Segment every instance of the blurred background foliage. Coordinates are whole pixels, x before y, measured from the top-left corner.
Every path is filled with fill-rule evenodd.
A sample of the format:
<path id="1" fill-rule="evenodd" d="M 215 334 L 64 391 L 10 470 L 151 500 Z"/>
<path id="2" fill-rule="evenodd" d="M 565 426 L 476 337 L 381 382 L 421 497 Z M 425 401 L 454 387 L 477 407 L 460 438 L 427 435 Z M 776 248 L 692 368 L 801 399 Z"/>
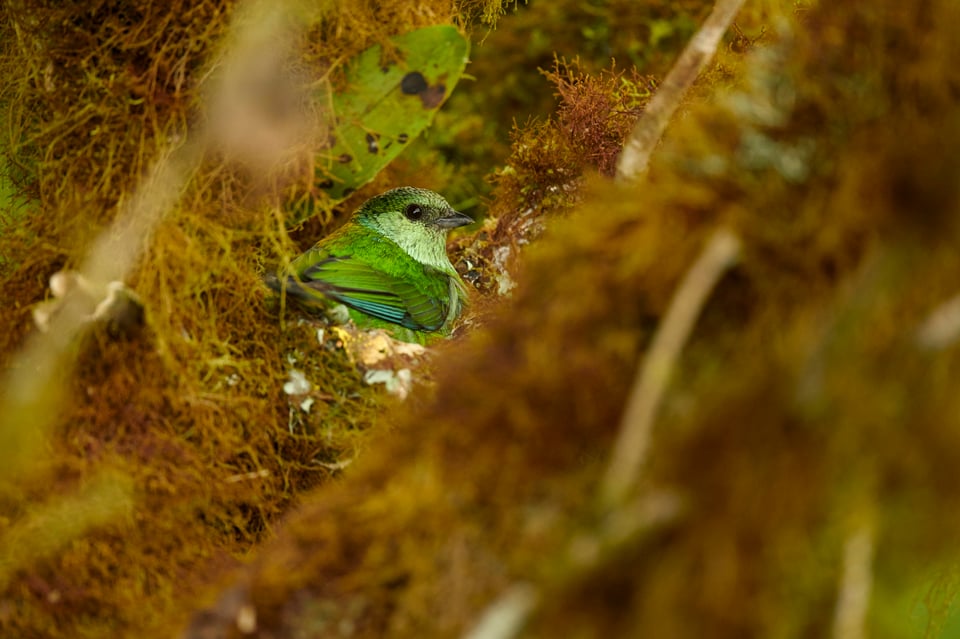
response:
<path id="1" fill-rule="evenodd" d="M 956 637 L 959 436 L 958 259 L 960 50 L 952 31 L 960 12 L 954 0 L 861 3 L 747 2 L 707 70 L 684 101 L 642 182 L 618 185 L 611 178 L 621 144 L 681 50 L 713 7 L 707 0 L 338 2 L 237 3 L 229 1 L 59 3 L 9 0 L 0 12 L 0 327 L 4 408 L 16 404 L 14 381 L 43 374 L 25 354 L 36 335 L 31 316 L 57 270 L 81 268 L 91 246 L 131 203 L 155 163 L 180 157 L 183 176 L 126 280 L 144 302 L 145 326 L 120 338 L 101 324 L 62 339 L 61 372 L 43 417 L 0 412 L 1 459 L 18 461 L 0 472 L 0 631 L 10 637 L 462 636 L 506 593 L 528 592 L 525 636 L 789 637 L 794 636 Z M 414 390 L 404 402 L 363 381 L 364 361 L 346 338 L 277 307 L 258 278 L 336 226 L 366 197 L 401 183 L 433 188 L 482 222 L 450 242 L 451 256 L 472 287 L 470 310 L 455 338 L 414 361 Z M 385 61 L 402 58 L 389 38 L 440 23 L 455 25 L 472 42 L 466 74 L 427 130 L 374 179 L 340 204 L 318 197 L 315 217 L 288 229 L 289 204 L 316 192 L 312 161 L 323 144 L 323 108 L 300 110 L 302 98 L 370 46 L 381 45 Z M 631 510 L 602 512 L 596 497 L 635 372 L 680 280 L 711 232 L 731 228 L 743 242 L 741 262 L 721 280 L 681 358 Z M 244 70 L 257 59 L 277 85 L 257 85 L 229 107 L 250 108 L 257 128 L 225 126 L 217 87 L 237 60 Z M 284 392 L 294 370 L 311 383 L 306 393 Z M 603 534 L 649 513 L 617 540 Z"/>

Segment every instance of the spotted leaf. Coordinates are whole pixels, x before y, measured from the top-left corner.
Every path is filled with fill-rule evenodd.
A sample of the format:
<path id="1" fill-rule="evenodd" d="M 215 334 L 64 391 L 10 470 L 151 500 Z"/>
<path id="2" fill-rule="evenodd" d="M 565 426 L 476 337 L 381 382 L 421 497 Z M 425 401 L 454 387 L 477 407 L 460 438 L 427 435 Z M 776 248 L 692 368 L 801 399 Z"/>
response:
<path id="1" fill-rule="evenodd" d="M 460 78 L 467 62 L 468 40 L 452 26 L 440 25 L 420 29 L 391 39 L 399 53 L 399 60 L 383 65 L 381 46 L 375 44 L 347 64 L 344 83 L 333 94 L 321 93 L 317 97 L 330 104 L 333 112 L 328 139 L 330 147 L 320 151 L 316 159 L 316 189 L 334 201 L 340 200 L 371 180 L 427 127 Z M 309 216 L 312 207 L 302 207 L 292 213 L 294 223 Z"/>

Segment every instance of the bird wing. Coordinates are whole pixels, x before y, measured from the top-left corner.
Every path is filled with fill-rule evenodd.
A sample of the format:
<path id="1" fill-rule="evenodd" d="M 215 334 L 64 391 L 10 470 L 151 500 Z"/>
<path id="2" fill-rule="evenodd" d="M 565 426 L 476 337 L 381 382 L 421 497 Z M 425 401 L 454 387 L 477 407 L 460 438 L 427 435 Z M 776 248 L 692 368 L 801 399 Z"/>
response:
<path id="1" fill-rule="evenodd" d="M 413 284 L 375 269 L 368 264 L 348 256 L 332 256 L 321 260 L 305 269 L 300 275 L 300 285 L 317 291 L 328 297 L 368 315 L 418 331 L 436 331 L 443 325 L 447 312 L 446 302 L 423 291 Z"/>

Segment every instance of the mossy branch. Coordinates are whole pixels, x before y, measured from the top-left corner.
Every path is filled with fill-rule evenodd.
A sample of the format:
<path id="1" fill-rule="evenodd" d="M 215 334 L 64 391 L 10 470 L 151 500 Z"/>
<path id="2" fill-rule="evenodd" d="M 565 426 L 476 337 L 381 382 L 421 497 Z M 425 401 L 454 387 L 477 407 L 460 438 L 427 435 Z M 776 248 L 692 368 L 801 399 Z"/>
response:
<path id="1" fill-rule="evenodd" d="M 685 276 L 655 336 L 634 384 L 621 424 L 621 428 L 607 473 L 603 481 L 601 498 L 605 507 L 612 508 L 622 503 L 633 486 L 647 456 L 653 422 L 680 352 L 687 340 L 697 317 L 707 298 L 725 271 L 739 260 L 740 240 L 729 230 L 721 229 L 712 236 L 701 254 Z"/>
<path id="2" fill-rule="evenodd" d="M 550 601 L 560 600 L 562 596 L 610 566 L 628 548 L 635 548 L 648 544 L 661 532 L 678 522 L 683 514 L 683 503 L 675 494 L 664 492 L 644 497 L 621 506 L 589 530 L 573 537 L 562 559 L 565 564 L 564 577 L 545 588 L 522 582 L 515 583 L 503 592 L 484 612 L 473 627 L 464 635 L 464 639 L 511 639 L 521 634 L 535 614 Z"/>
<path id="3" fill-rule="evenodd" d="M 654 339 L 631 393 L 611 462 L 602 486 L 601 499 L 605 516 L 596 528 L 573 539 L 567 553 L 568 575 L 554 590 L 569 587 L 606 565 L 628 545 L 633 545 L 676 521 L 682 512 L 682 503 L 672 494 L 653 495 L 631 503 L 626 500 L 647 455 L 653 420 L 679 355 L 707 298 L 721 277 L 739 258 L 741 244 L 739 238 L 727 229 L 720 229 L 710 239 L 701 254 L 683 279 Z M 508 639 L 518 635 L 545 599 L 545 594 L 531 584 L 514 584 L 489 606 L 473 628 L 464 636 L 468 639 Z"/>
<path id="4" fill-rule="evenodd" d="M 720 40 L 743 4 L 743 0 L 718 0 L 708 18 L 686 47 L 647 106 L 627 139 L 617 165 L 616 178 L 620 181 L 634 180 L 646 171 L 651 153 L 661 138 L 670 119 L 688 90 L 715 53 Z"/>

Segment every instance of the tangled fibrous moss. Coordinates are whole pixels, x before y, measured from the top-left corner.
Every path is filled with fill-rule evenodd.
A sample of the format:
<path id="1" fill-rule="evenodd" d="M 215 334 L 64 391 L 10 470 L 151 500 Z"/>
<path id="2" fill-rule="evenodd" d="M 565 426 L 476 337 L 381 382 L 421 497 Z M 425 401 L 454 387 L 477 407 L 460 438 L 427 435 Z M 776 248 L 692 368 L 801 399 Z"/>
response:
<path id="1" fill-rule="evenodd" d="M 38 375 L 29 361 L 10 371 L 31 329 L 31 308 L 45 298 L 50 275 L 81 268 L 93 240 L 134 198 L 154 167 L 174 156 L 189 155 L 171 191 L 159 194 L 170 203 L 149 227 L 135 266 L 124 280 L 144 303 L 144 330 L 118 340 L 96 327 L 76 340 L 53 335 L 51 343 L 65 342 L 63 369 L 72 373 L 50 381 L 64 385 L 68 399 L 50 410 L 56 426 L 40 457 L 23 460 L 32 472 L 1 482 L 0 501 L 5 542 L 27 539 L 32 522 L 59 522 L 33 553 L 5 543 L 0 564 L 0 634 L 15 636 L 170 636 L 199 594 L 260 542 L 304 491 L 340 474 L 365 446 L 373 422 L 390 400 L 381 388 L 367 384 L 346 351 L 317 340 L 316 327 L 291 321 L 284 326 L 266 300 L 259 273 L 296 252 L 284 226 L 282 203 L 290 184 L 274 184 L 255 163 L 234 161 L 249 149 L 227 146 L 209 128 L 211 86 L 222 80 L 224 63 L 239 46 L 233 36 L 244 27 L 241 12 L 257 4 L 228 1 L 59 3 L 19 1 L 0 8 L 0 50 L 3 166 L 16 175 L 15 189 L 29 201 L 13 215 L 4 202 L 0 227 L 0 358 L 9 377 Z M 420 26 L 457 21 L 466 26 L 501 3 L 471 1 L 466 15 L 450 0 L 428 2 L 322 3 L 319 8 L 293 2 L 282 5 L 297 37 L 277 63 L 296 81 L 312 82 L 379 40 Z M 119 494 L 127 501 L 80 529 L 56 515 L 74 511 L 78 498 Z M 295 369 L 311 382 L 310 392 L 295 397 L 283 390 Z M 338 221 L 334 214 L 316 221 L 310 243 Z M 100 477 L 120 477 L 123 490 L 102 492 Z M 0 414 L 2 427 L 33 428 L 33 422 L 11 424 Z"/>
<path id="2" fill-rule="evenodd" d="M 569 211 L 578 201 L 584 175 L 596 172 L 606 176 L 612 176 L 624 139 L 657 86 L 654 78 L 640 75 L 635 68 L 628 72 L 618 71 L 614 61 L 609 69 L 594 75 L 585 72 L 578 61 L 555 59 L 553 71 L 542 73 L 554 86 L 558 104 L 555 116 L 514 127 L 510 154 L 504 167 L 493 174 L 493 201 L 485 227 L 480 233 L 454 242 L 458 271 L 483 293 L 509 294 L 515 286 L 511 275 L 516 269 L 517 248 L 536 240 L 542 233 L 548 220 Z"/>

